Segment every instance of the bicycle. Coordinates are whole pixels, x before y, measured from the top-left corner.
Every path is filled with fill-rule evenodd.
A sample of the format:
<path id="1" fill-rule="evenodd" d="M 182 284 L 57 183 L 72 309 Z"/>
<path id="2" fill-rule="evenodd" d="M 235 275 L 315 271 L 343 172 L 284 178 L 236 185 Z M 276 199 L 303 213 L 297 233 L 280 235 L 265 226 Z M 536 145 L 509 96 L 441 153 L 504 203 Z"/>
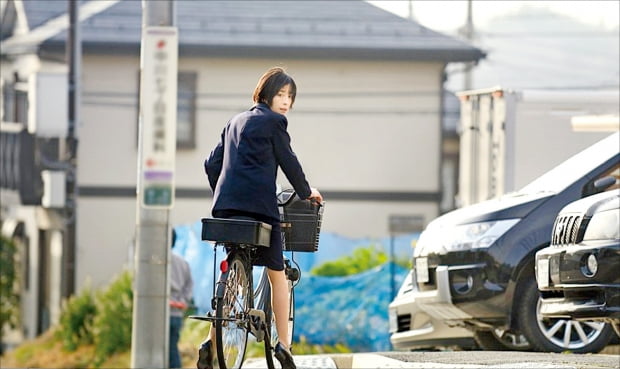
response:
<path id="1" fill-rule="evenodd" d="M 242 368 L 249 334 L 253 335 L 257 342 L 264 342 L 265 355 L 268 368 L 274 369 L 274 350 L 278 340 L 274 316 L 271 305 L 271 293 L 266 268 L 263 270 L 255 291 L 253 287 L 253 261 L 258 247 L 269 247 L 270 241 L 271 226 L 247 217 L 226 218 L 202 218 L 202 240 L 215 241 L 214 248 L 215 255 L 218 246 L 224 246 L 228 254 L 220 264 L 220 277 L 215 284 L 216 263 L 214 255 L 214 296 L 211 302 L 212 311 L 205 316 L 191 316 L 190 318 L 209 321 L 215 326 L 216 356 L 220 369 Z M 299 199 L 292 190 L 286 190 L 277 195 L 280 208 L 284 251 L 301 252 L 314 252 L 318 250 L 318 242 L 324 204 L 319 204 L 312 201 Z M 294 288 L 300 280 L 301 273 L 292 256 L 291 260 L 285 257 L 285 273 L 288 282 L 289 298 L 289 336 L 287 342 L 292 343 L 294 323 Z"/>

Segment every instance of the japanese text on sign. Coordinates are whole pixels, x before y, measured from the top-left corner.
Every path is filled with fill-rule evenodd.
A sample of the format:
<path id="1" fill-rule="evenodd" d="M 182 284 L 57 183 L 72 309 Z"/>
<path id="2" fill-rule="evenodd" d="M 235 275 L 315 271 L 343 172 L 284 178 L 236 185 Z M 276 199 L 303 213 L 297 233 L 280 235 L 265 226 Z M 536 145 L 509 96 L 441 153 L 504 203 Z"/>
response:
<path id="1" fill-rule="evenodd" d="M 177 68 L 178 58 L 178 35 L 176 27 L 145 27 L 144 32 L 141 59 L 141 136 L 140 183 L 141 203 L 143 207 L 171 207 L 174 196 L 174 173 L 176 142 Z"/>

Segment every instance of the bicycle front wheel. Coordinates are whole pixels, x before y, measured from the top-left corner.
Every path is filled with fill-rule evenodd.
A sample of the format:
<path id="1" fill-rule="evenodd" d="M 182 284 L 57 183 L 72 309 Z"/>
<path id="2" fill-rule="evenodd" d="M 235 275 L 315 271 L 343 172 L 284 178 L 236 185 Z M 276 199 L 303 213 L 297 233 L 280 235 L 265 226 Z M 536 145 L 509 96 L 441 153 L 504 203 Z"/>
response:
<path id="1" fill-rule="evenodd" d="M 225 285 L 223 296 L 217 299 L 215 324 L 217 356 L 220 368 L 227 369 L 241 368 L 244 358 L 247 344 L 249 324 L 248 318 L 251 305 L 251 283 L 248 266 L 239 255 L 232 255 L 228 260 L 228 268 L 227 275 L 223 278 Z"/>

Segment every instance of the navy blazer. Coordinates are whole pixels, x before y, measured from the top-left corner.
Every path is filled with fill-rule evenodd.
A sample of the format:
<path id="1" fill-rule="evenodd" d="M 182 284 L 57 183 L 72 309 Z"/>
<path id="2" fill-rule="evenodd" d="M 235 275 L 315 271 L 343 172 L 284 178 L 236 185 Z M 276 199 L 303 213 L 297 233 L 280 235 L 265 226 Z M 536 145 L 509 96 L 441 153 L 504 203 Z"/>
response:
<path id="1" fill-rule="evenodd" d="M 205 171 L 214 194 L 213 214 L 219 210 L 236 210 L 264 215 L 279 221 L 276 193 L 276 180 L 278 165 L 282 170 L 300 198 L 304 199 L 310 196 L 311 190 L 299 162 L 290 145 L 290 137 L 287 131 L 288 122 L 285 116 L 272 111 L 266 104 L 260 103 L 248 110 L 235 116 L 228 122 L 221 135 L 221 140 L 204 163 Z"/>

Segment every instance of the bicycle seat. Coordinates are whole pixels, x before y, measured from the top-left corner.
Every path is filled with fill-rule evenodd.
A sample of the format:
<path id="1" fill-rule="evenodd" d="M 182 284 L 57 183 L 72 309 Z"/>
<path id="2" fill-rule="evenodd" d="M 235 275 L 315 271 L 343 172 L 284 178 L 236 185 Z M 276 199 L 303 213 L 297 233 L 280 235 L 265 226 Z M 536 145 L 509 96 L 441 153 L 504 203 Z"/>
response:
<path id="1" fill-rule="evenodd" d="M 255 246 L 270 247 L 271 225 L 255 220 L 250 220 L 215 218 L 202 218 L 202 240 L 213 241 L 217 243 L 232 244 L 241 244 Z"/>

